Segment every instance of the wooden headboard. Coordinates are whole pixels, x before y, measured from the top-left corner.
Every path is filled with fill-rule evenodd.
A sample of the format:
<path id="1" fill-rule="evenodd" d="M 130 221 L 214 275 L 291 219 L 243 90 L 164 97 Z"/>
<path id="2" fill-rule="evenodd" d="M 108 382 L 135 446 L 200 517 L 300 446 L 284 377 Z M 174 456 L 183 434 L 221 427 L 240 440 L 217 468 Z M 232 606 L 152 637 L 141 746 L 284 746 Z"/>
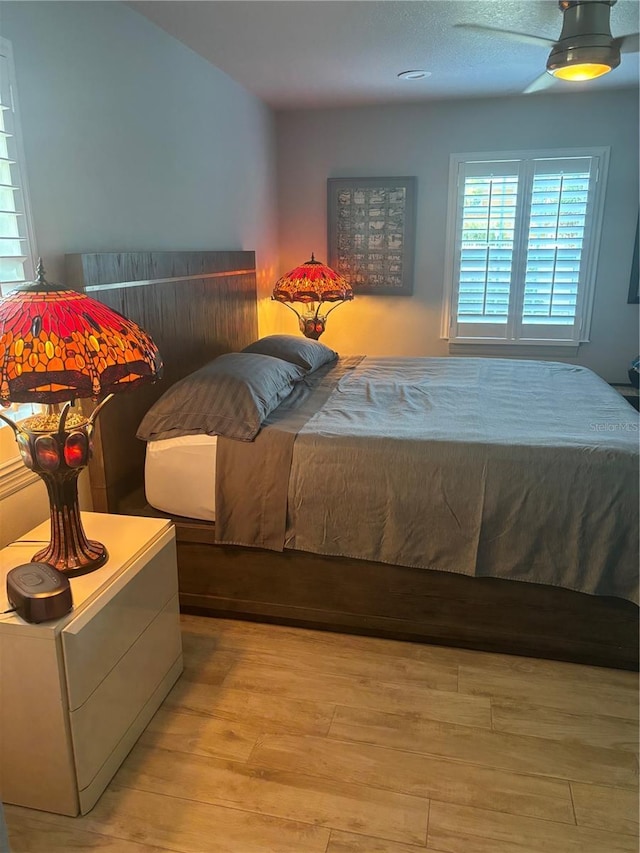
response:
<path id="1" fill-rule="evenodd" d="M 93 504 L 95 511 L 116 512 L 124 499 L 143 485 L 145 445 L 134 436 L 144 414 L 169 386 L 220 354 L 241 349 L 257 338 L 257 320 L 255 254 L 246 250 L 221 252 L 139 252 L 74 254 L 66 255 L 66 279 L 69 286 L 81 290 L 141 325 L 156 342 L 164 361 L 164 377 L 160 382 L 114 398 L 100 413 L 94 443 L 94 455 L 89 467 Z"/>

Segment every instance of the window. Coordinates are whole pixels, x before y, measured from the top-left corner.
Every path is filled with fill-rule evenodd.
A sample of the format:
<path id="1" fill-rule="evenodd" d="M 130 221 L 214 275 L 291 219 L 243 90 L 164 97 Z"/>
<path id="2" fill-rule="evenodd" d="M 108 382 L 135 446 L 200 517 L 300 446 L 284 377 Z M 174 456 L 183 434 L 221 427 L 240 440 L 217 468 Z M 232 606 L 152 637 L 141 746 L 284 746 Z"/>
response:
<path id="1" fill-rule="evenodd" d="M 24 161 L 22 149 L 11 44 L 4 39 L 0 39 L 0 295 L 5 294 L 13 287 L 25 281 L 33 280 L 34 274 L 32 258 L 35 247 L 30 220 Z"/>
<path id="2" fill-rule="evenodd" d="M 12 51 L 10 43 L 0 37 L 0 297 L 17 285 L 34 278 L 32 254 L 36 249 L 30 220 L 23 151 L 21 141 Z M 0 420 L 0 430 L 4 431 L 0 444 L 0 499 L 36 479 L 20 462 L 17 449 L 10 430 Z M 40 405 L 22 404 L 3 409 L 3 413 L 15 420 L 20 420 L 39 410 Z"/>
<path id="3" fill-rule="evenodd" d="M 447 296 L 443 321 L 443 336 L 456 343 L 577 345 L 588 337 L 608 156 L 608 148 L 587 151 L 523 153 L 494 155 L 453 155 L 451 159 L 451 181 L 449 203 Z"/>

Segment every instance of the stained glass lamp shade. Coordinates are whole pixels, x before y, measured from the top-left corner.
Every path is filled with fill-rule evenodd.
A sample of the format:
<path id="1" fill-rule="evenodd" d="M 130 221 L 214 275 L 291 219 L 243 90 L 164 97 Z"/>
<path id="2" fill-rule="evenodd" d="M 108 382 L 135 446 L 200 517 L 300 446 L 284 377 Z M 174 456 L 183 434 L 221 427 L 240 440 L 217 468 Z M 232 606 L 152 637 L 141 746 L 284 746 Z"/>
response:
<path id="1" fill-rule="evenodd" d="M 281 302 L 298 316 L 300 329 L 305 336 L 316 339 L 324 332 L 328 315 L 340 304 L 353 299 L 353 291 L 347 280 L 329 267 L 316 260 L 313 253 L 310 260 L 292 270 L 277 281 L 271 299 Z M 325 301 L 337 303 L 323 315 L 320 314 L 320 308 Z M 305 313 L 301 314 L 289 303 L 297 303 L 307 306 Z"/>
<path id="2" fill-rule="evenodd" d="M 87 573 L 104 564 L 108 558 L 104 544 L 87 539 L 81 524 L 76 479 L 91 457 L 93 429 L 98 412 L 113 394 L 159 378 L 162 370 L 161 358 L 150 336 L 134 323 L 107 306 L 81 293 L 46 283 L 41 261 L 36 282 L 18 288 L 0 301 L 0 405 L 31 402 L 47 404 L 48 411 L 16 424 L 4 415 L 0 417 L 13 428 L 23 463 L 45 481 L 49 495 L 51 511 L 51 543 L 32 558 L 46 563 L 71 576 Z M 99 404 L 89 418 L 69 409 L 72 402 L 80 398 L 92 398 Z"/>

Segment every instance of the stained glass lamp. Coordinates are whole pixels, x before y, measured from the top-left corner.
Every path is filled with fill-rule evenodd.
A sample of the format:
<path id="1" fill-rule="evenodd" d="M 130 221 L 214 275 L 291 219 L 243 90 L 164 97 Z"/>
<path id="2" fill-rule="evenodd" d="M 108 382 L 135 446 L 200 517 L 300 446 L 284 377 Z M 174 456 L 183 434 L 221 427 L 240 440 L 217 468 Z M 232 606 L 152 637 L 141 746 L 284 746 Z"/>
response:
<path id="1" fill-rule="evenodd" d="M 348 281 L 329 267 L 316 260 L 313 253 L 310 260 L 292 270 L 277 281 L 273 290 L 272 299 L 281 302 L 298 316 L 300 329 L 305 336 L 317 340 L 325 330 L 327 316 L 340 304 L 353 299 L 354 294 Z M 319 313 L 324 302 L 337 303 L 324 314 Z M 303 315 L 291 305 L 296 302 L 307 307 Z"/>
<path id="2" fill-rule="evenodd" d="M 98 413 L 113 394 L 159 378 L 162 370 L 161 358 L 150 336 L 134 323 L 103 304 L 81 293 L 48 283 L 40 260 L 35 282 L 19 287 L 0 300 L 0 404 L 7 406 L 13 403 L 39 403 L 48 405 L 46 412 L 28 418 L 17 424 L 1 413 L 0 418 L 12 427 L 24 465 L 44 479 L 49 494 L 51 517 L 51 542 L 34 556 L 33 561 L 45 562 L 71 577 L 96 570 L 107 561 L 107 551 L 102 543 L 87 539 L 80 518 L 77 484 L 78 476 L 91 457 L 93 430 Z M 99 403 L 89 418 L 69 408 L 78 398 L 90 398 Z"/>

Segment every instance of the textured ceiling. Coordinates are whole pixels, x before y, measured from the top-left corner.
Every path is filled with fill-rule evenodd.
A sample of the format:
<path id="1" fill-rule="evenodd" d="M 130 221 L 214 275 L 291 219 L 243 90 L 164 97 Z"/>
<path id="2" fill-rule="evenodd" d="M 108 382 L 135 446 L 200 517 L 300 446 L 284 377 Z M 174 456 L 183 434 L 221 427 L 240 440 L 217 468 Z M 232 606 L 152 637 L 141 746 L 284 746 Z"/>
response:
<path id="1" fill-rule="evenodd" d="M 536 34 L 556 40 L 563 21 L 556 0 L 333 0 L 206 0 L 197 3 L 189 0 L 130 2 L 131 6 L 274 107 L 282 109 L 517 94 L 544 71 L 548 50 L 543 46 L 518 43 L 489 32 L 481 33 L 454 28 L 456 23 L 472 23 Z M 638 54 L 624 55 L 620 67 L 599 80 L 579 84 L 557 81 L 549 91 L 560 93 L 638 85 Z M 637 0 L 618 0 L 611 13 L 613 36 L 636 32 L 640 26 Z M 416 81 L 399 81 L 397 73 L 416 68 L 432 71 L 432 77 Z"/>

